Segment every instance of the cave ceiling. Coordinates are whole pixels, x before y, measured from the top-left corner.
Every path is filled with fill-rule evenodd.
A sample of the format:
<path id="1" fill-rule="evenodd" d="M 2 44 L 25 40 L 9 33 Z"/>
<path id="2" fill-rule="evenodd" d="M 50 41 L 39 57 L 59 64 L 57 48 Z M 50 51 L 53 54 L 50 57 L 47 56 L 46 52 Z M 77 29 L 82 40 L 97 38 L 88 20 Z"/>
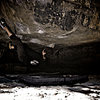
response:
<path id="1" fill-rule="evenodd" d="M 95 0 L 0 0 L 0 18 L 5 18 L 8 24 L 16 35 L 22 39 L 22 41 L 28 44 L 29 43 L 36 43 L 49 46 L 56 44 L 76 45 L 78 44 L 91 42 L 95 41 L 99 41 L 100 37 L 100 22 L 99 3 Z M 0 41 L 4 41 L 8 42 L 10 40 L 9 39 L 6 33 L 0 27 Z"/>

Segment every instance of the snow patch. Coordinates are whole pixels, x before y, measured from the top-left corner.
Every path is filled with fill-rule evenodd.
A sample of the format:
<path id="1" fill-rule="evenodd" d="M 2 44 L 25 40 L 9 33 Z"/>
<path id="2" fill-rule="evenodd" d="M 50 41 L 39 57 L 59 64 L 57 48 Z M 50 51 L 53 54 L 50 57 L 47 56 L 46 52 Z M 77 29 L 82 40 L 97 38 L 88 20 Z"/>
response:
<path id="1" fill-rule="evenodd" d="M 10 91 L 13 91 L 10 93 L 1 93 L 0 95 L 0 99 L 3 100 L 89 100 L 93 99 L 91 97 L 81 93 L 72 92 L 67 89 L 67 87 L 55 86 L 56 87 L 50 86 L 52 87 L 48 86 L 50 87 L 41 86 L 43 87 L 32 87 L 18 88 L 18 87 L 10 89 Z M 5 90 L 7 90 L 6 88 Z"/>

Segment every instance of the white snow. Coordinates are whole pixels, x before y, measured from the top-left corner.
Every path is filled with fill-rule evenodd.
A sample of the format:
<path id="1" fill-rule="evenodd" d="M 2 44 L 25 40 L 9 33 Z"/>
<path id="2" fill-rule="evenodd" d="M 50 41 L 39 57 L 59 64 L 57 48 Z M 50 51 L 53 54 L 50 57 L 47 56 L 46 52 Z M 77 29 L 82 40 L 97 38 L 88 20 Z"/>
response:
<path id="1" fill-rule="evenodd" d="M 81 93 L 73 92 L 69 91 L 66 86 L 53 86 L 49 87 L 51 86 L 47 87 L 44 86 L 40 87 L 27 87 L 23 88 L 19 87 L 8 89 L 3 89 L 3 91 L 9 91 L 12 93 L 0 93 L 0 100 L 91 100 L 93 99 L 89 96 Z"/>

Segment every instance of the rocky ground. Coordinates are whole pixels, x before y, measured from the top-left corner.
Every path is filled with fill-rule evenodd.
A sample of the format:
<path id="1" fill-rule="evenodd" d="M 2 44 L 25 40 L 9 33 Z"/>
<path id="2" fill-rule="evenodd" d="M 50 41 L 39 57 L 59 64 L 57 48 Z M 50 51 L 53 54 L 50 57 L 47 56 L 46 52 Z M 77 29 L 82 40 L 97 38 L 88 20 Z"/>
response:
<path id="1" fill-rule="evenodd" d="M 73 100 L 71 99 L 78 100 L 100 100 L 100 76 L 92 75 L 93 76 L 89 75 L 89 77 L 88 75 L 89 81 L 82 83 L 78 83 L 71 85 L 55 86 L 41 86 L 39 87 L 29 86 L 21 82 L 17 81 L 15 80 L 17 79 L 13 79 L 14 76 L 15 77 L 18 75 L 7 75 L 10 77 L 12 77 L 13 81 L 12 79 L 12 81 L 8 79 L 8 81 L 6 78 L 5 82 L 1 81 L 3 82 L 0 81 L 0 99 L 3 100 L 23 100 L 21 99 L 28 100 L 42 100 L 40 99 L 45 100 Z M 0 76 L 0 79 L 1 77 L 3 81 L 4 76 Z"/>

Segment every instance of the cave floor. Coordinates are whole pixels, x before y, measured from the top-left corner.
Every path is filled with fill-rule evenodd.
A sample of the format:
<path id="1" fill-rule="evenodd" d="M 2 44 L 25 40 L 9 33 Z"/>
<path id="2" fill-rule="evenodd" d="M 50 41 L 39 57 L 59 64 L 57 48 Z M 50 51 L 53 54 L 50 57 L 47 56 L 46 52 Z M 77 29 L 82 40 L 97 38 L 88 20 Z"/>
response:
<path id="1" fill-rule="evenodd" d="M 73 100 L 71 99 L 78 100 L 100 100 L 100 75 L 96 76 L 98 75 L 89 75 L 89 81 L 82 83 L 77 83 L 71 86 L 64 85 L 62 86 L 39 86 L 41 87 L 28 86 L 25 84 L 21 82 L 17 81 L 16 82 L 16 78 L 15 80 L 14 78 L 12 82 L 0 82 L 0 99 L 5 100 L 23 100 L 21 99 L 28 100 L 42 100 L 40 99 L 45 100 Z M 14 75 L 9 75 L 10 77 L 14 77 Z M 0 76 L 0 78 L 2 77 L 4 76 Z"/>

